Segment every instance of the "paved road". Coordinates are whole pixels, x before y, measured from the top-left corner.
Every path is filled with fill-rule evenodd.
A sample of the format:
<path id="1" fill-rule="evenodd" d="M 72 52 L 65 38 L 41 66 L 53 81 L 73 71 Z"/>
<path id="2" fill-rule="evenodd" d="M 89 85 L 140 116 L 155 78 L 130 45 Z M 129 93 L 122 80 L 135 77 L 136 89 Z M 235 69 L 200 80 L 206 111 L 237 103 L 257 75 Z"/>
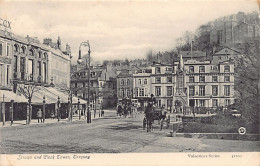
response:
<path id="1" fill-rule="evenodd" d="M 139 115 L 135 118 L 121 118 L 116 117 L 115 112 L 106 115 L 107 117 L 93 120 L 91 124 L 81 121 L 62 123 L 52 123 L 48 124 L 13 126 L 0 128 L 0 152 L 9 154 L 18 153 L 110 153 L 133 152 L 210 152 L 259 151 L 259 144 L 255 141 L 238 141 L 228 140 L 206 139 L 187 138 L 179 137 L 165 137 L 170 130 L 169 128 L 159 132 L 158 125 L 157 125 L 154 131 L 149 133 L 142 129 L 142 115 Z"/>

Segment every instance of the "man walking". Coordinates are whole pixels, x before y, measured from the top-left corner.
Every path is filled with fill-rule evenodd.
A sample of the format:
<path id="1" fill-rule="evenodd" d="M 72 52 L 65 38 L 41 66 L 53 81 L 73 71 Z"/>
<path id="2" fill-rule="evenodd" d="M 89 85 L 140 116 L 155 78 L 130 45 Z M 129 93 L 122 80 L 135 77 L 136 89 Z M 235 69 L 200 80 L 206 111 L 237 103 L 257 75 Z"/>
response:
<path id="1" fill-rule="evenodd" d="M 40 108 L 37 113 L 38 123 L 39 123 L 40 119 L 42 124 L 42 112 Z"/>

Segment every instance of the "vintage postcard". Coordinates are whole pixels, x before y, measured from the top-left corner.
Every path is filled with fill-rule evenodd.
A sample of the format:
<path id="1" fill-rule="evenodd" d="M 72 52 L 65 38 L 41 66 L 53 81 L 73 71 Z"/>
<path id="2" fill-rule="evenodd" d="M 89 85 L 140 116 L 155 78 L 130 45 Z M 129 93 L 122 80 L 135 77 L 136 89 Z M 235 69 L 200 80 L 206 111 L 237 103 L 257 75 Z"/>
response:
<path id="1" fill-rule="evenodd" d="M 260 10 L 259 1 L 249 0 L 190 0 L 182 1 L 174 0 L 164 1 L 160 0 L 142 1 L 129 0 L 105 1 L 68 1 L 56 0 L 46 1 L 0 0 L 0 165 L 6 166 L 13 165 L 138 165 L 251 165 L 260 165 L 259 153 L 260 53 Z"/>

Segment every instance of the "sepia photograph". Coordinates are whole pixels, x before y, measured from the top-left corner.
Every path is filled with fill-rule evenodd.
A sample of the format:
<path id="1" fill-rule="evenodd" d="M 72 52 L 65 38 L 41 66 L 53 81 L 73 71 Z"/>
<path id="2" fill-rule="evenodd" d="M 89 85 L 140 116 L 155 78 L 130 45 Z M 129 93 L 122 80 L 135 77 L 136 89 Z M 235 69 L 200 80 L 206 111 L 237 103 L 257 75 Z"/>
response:
<path id="1" fill-rule="evenodd" d="M 0 0 L 0 166 L 19 165 L 223 165 L 260 165 L 260 144 L 259 140 L 260 88 L 260 0 L 188 0 L 184 1 L 176 0 L 163 1 L 159 0 L 144 1 L 128 0 L 104 1 L 84 0 L 74 1 L 52 0 L 46 1 Z"/>

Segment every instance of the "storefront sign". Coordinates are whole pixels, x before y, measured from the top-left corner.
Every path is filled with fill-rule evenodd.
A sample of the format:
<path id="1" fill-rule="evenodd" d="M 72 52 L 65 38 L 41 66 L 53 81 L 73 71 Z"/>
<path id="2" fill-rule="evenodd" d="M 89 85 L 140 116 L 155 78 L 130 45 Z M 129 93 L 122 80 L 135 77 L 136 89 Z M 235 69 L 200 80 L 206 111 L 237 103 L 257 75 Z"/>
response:
<path id="1" fill-rule="evenodd" d="M 0 26 L 4 26 L 3 27 L 11 29 L 11 22 L 0 18 Z"/>

